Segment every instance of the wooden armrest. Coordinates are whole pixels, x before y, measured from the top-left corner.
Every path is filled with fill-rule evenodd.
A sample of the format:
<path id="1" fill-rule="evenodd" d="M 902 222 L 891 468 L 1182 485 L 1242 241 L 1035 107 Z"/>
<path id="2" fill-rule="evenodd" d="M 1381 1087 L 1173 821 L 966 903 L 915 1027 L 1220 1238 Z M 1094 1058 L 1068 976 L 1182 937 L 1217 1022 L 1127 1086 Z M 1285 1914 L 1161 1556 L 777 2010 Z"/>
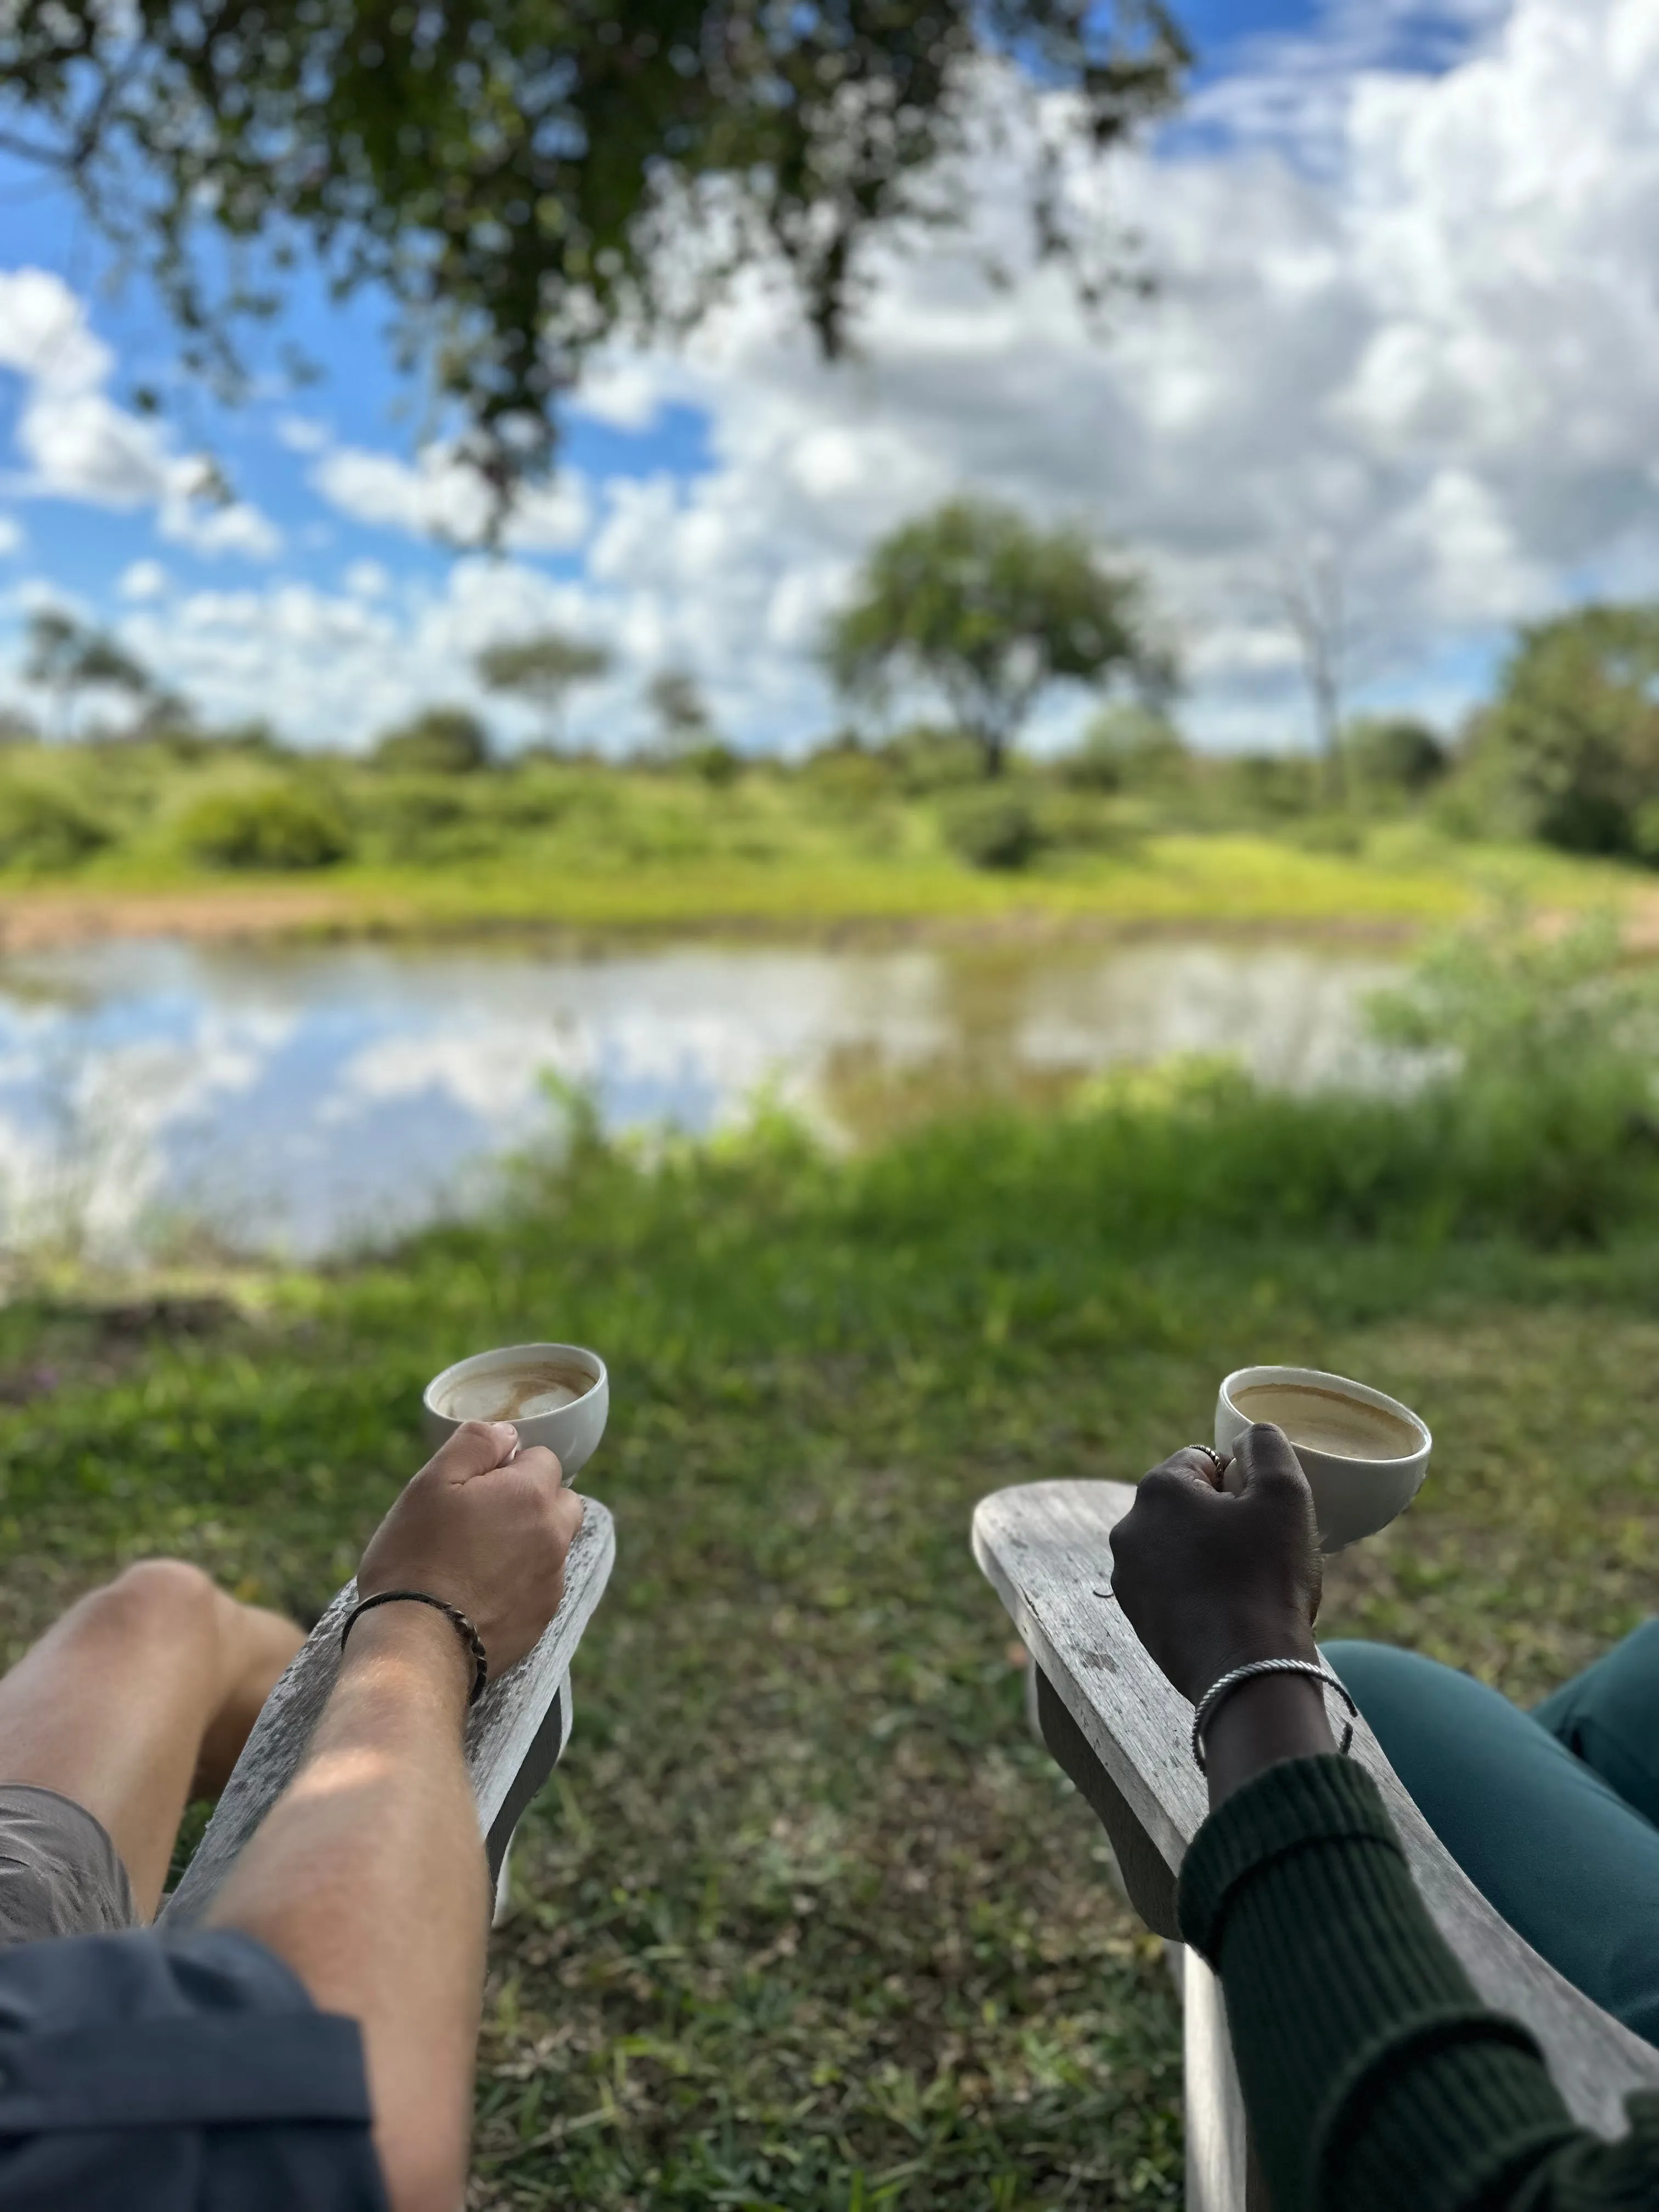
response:
<path id="1" fill-rule="evenodd" d="M 1109 1596 L 1110 1530 L 1133 1502 L 1133 1486 L 1069 1480 L 1006 1489 L 981 1501 L 973 1519 L 975 1559 L 1000 1595 L 1065 1720 L 1043 1732 L 1068 1771 L 1094 1761 L 1109 1793 L 1103 1816 L 1114 1841 L 1132 1826 L 1128 1863 L 1119 1847 L 1120 1863 L 1133 1901 L 1153 1905 L 1148 1923 L 1167 1933 L 1173 1922 L 1173 1886 L 1188 1845 L 1207 1812 L 1205 1787 L 1188 1750 L 1192 1709 L 1163 1676 Z M 1623 2100 L 1632 2090 L 1659 2088 L 1659 2051 L 1612 2019 L 1543 1960 L 1489 1905 L 1437 1840 L 1362 1720 L 1356 1728 L 1352 1753 L 1377 1782 L 1428 1911 L 1485 2002 L 1522 2021 L 1537 2038 L 1557 2085 L 1579 2121 L 1612 2137 L 1624 2131 Z"/>
<path id="2" fill-rule="evenodd" d="M 561 1755 L 570 1726 L 568 1675 L 571 1659 L 605 1589 L 615 1556 L 614 1522 L 605 1506 L 587 1496 L 581 1523 L 567 1562 L 564 1589 L 558 1612 L 533 1650 L 488 1687 L 469 1715 L 465 1739 L 468 1765 L 493 1881 L 499 1876 L 513 1828 Z M 267 1700 L 185 1875 L 163 1907 L 160 1922 L 174 1932 L 198 1922 L 237 1856 L 297 1770 L 338 1671 L 340 1628 L 356 1596 L 355 1581 L 339 1591 Z"/>

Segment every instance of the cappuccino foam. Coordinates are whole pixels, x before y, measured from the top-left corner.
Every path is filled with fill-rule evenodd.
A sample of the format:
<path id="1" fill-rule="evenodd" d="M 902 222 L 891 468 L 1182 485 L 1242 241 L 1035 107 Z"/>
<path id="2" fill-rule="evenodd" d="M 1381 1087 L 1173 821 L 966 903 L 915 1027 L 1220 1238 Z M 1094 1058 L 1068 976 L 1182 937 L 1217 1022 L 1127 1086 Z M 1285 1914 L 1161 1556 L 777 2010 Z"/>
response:
<path id="1" fill-rule="evenodd" d="M 437 1410 L 453 1420 L 510 1421 L 533 1418 L 574 1402 L 592 1385 L 583 1377 L 578 1389 L 562 1373 L 543 1364 L 520 1368 L 504 1368 L 460 1376 L 443 1392 Z"/>
<path id="2" fill-rule="evenodd" d="M 1332 1455 L 1363 1460 L 1409 1459 L 1422 1448 L 1422 1438 L 1415 1428 L 1389 1410 L 1334 1390 L 1313 1385 L 1276 1381 L 1239 1388 L 1231 1393 L 1235 1407 L 1249 1422 L 1272 1423 L 1283 1429 L 1292 1443 Z"/>

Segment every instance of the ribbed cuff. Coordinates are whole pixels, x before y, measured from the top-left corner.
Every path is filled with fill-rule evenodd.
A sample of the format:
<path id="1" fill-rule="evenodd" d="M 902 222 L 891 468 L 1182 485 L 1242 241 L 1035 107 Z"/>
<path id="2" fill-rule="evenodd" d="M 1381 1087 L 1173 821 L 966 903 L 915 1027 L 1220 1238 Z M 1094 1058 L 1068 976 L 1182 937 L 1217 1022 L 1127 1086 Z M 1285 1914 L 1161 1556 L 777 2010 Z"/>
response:
<path id="1" fill-rule="evenodd" d="M 1420 2018 L 1405 2036 L 1384 2037 L 1339 2078 L 1309 2151 L 1310 2201 L 1316 2207 L 1381 2208 L 1408 2204 L 1417 2212 L 1456 2212 L 1456 2208 L 1509 2202 L 1503 2181 L 1529 2171 L 1580 2133 L 1547 2077 L 1533 2038 L 1517 2021 L 1470 2008 L 1448 2008 L 1442 2015 Z"/>
<path id="2" fill-rule="evenodd" d="M 1292 1853 L 1337 1841 L 1353 1841 L 1380 1846 L 1404 1866 L 1403 1855 L 1374 1782 L 1354 1761 L 1331 1753 L 1275 1764 L 1237 1790 L 1205 1822 L 1185 1857 L 1178 1886 L 1178 1915 L 1183 1938 L 1216 1966 L 1227 1916 L 1241 1887 Z"/>
<path id="3" fill-rule="evenodd" d="M 1277 2212 L 1457 2212 L 1504 2200 L 1503 2184 L 1532 2170 L 1572 2139 L 1576 2130 L 1526 2029 L 1485 2008 L 1428 1916 L 1375 1784 L 1352 1762 L 1330 1755 L 1272 1765 L 1224 1802 L 1198 1833 L 1182 1869 L 1177 1901 L 1182 1933 L 1221 1972 L 1233 2047 L 1257 2149 Z"/>

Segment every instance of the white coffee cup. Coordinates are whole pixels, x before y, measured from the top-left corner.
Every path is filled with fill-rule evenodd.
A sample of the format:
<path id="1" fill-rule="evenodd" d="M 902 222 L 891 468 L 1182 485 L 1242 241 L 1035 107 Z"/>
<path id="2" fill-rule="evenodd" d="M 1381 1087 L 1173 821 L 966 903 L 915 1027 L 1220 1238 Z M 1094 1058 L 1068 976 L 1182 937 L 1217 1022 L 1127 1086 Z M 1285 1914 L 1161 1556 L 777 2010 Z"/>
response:
<path id="1" fill-rule="evenodd" d="M 1415 1495 L 1425 1475 L 1432 1443 L 1431 1432 L 1417 1414 L 1400 1401 L 1369 1386 L 1324 1371 L 1285 1365 L 1261 1365 L 1238 1370 L 1226 1377 L 1218 1393 L 1214 1435 L 1216 1450 L 1230 1456 L 1244 1430 L 1257 1421 L 1273 1421 L 1286 1431 L 1313 1494 L 1322 1550 L 1332 1553 L 1379 1531 L 1399 1515 Z"/>
<path id="2" fill-rule="evenodd" d="M 574 1477 L 592 1455 L 604 1434 L 608 1413 L 608 1375 L 604 1360 L 586 1347 L 556 1343 L 538 1343 L 496 1348 L 456 1362 L 431 1380 L 422 1395 L 422 1420 L 428 1441 L 435 1449 L 469 1418 L 444 1410 L 457 1384 L 483 1382 L 496 1373 L 505 1377 L 528 1370 L 546 1370 L 574 1395 L 569 1401 L 543 1412 L 512 1417 L 524 1448 L 544 1446 L 556 1453 L 566 1478 Z"/>

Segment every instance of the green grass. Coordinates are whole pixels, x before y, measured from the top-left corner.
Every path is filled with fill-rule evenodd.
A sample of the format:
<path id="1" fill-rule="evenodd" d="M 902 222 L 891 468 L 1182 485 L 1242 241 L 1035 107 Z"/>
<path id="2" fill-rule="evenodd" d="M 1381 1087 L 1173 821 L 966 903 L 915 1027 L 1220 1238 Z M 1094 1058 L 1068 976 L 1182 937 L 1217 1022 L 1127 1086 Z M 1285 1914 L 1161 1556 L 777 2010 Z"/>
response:
<path id="1" fill-rule="evenodd" d="M 70 1589 L 137 1551 L 167 1547 L 202 1559 L 246 1595 L 314 1608 L 352 1566 L 356 1547 L 416 1457 L 416 1395 L 440 1364 L 489 1342 L 558 1334 L 597 1344 L 613 1363 L 616 1415 L 586 1481 L 617 1515 L 619 1566 L 579 1662 L 572 1750 L 520 1838 L 514 1918 L 493 1945 L 473 2207 L 633 2212 L 773 2207 L 799 2212 L 1178 2203 L 1178 2021 L 1162 1955 L 1115 1897 L 1091 1819 L 1022 1729 L 1019 1655 L 967 1551 L 972 1503 L 997 1486 L 1055 1474 L 1130 1476 L 1208 1426 L 1218 1376 L 1249 1358 L 1312 1359 L 1371 1377 L 1419 1406 L 1438 1440 L 1429 1485 L 1407 1517 L 1330 1574 L 1326 1627 L 1397 1635 L 1531 1696 L 1643 1615 L 1659 1595 L 1659 1259 L 1651 1144 L 1612 1120 L 1514 1121 L 1504 1161 L 1472 1184 L 1462 1145 L 1490 1103 L 1296 1103 L 1212 1080 L 1143 1082 L 1064 1114 L 957 1116 L 836 1162 L 780 1127 L 647 1166 L 581 1136 L 563 1166 L 535 1171 L 503 1214 L 327 1273 L 249 1281 L 239 1307 L 179 1315 L 40 1295 L 0 1311 L 3 1626 L 15 1649 Z"/>
<path id="2" fill-rule="evenodd" d="M 1031 865 L 1012 872 L 971 868 L 949 848 L 951 793 L 912 791 L 873 763 L 855 793 L 812 772 L 759 765 L 715 787 L 690 775 L 537 759 L 466 775 L 399 775 L 331 756 L 298 759 L 206 746 L 181 757 L 161 744 L 13 750 L 0 769 L 0 896 L 22 902 L 276 890 L 332 927 L 397 929 L 551 923 L 582 928 L 736 926 L 815 931 L 841 922 L 980 921 L 1024 917 L 1115 925 L 1348 922 L 1382 929 L 1450 922 L 1503 896 L 1564 908 L 1629 898 L 1648 880 L 1644 872 L 1522 848 L 1458 843 L 1411 817 L 1331 823 L 1286 817 L 1278 836 L 1212 808 L 1203 831 L 1176 805 L 1075 793 L 1032 769 L 1017 781 L 1049 839 Z M 344 852 L 337 865 L 262 870 L 252 832 L 243 867 L 204 858 L 203 824 L 230 813 L 292 842 L 295 805 L 329 830 L 295 853 Z"/>

